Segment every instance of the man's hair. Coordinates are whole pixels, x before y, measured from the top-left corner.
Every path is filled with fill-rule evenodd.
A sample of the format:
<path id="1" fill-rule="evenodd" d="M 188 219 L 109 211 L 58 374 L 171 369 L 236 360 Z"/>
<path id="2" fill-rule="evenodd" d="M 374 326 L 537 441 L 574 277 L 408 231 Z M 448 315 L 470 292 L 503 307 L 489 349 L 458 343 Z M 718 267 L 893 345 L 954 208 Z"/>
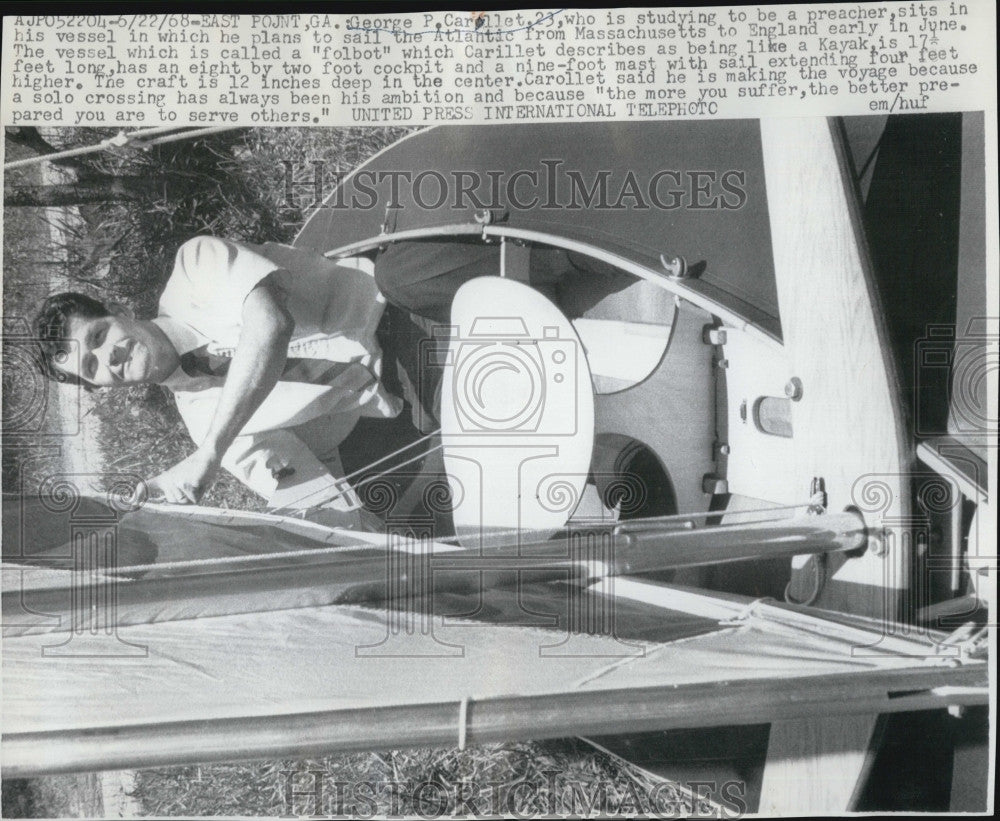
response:
<path id="1" fill-rule="evenodd" d="M 35 330 L 40 348 L 39 366 L 45 376 L 56 381 L 89 387 L 84 380 L 59 368 L 57 364 L 71 354 L 68 342 L 70 332 L 70 321 L 75 318 L 85 320 L 99 319 L 111 315 L 111 311 L 101 302 L 86 295 L 74 292 L 65 292 L 50 296 L 43 303 L 35 319 Z"/>

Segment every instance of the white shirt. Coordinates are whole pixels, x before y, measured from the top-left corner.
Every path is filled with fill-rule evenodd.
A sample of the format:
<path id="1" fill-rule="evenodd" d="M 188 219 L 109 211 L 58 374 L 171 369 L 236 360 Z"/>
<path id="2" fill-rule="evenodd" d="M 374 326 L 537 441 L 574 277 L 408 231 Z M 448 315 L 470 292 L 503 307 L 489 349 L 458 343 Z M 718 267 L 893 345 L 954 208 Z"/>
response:
<path id="1" fill-rule="evenodd" d="M 178 251 L 173 271 L 160 300 L 159 316 L 154 320 L 181 355 L 207 344 L 210 353 L 231 355 L 237 346 L 242 328 L 242 310 L 246 296 L 269 274 L 287 295 L 286 306 L 295 324 L 287 355 L 356 363 L 368 369 L 375 378 L 366 389 L 280 381 L 249 420 L 223 460 L 224 466 L 268 499 L 278 484 L 271 475 L 275 469 L 293 466 L 301 482 L 311 482 L 310 503 L 315 505 L 327 483 L 331 494 L 336 492 L 332 476 L 322 479 L 316 458 L 307 457 L 308 448 L 286 430 L 309 422 L 313 440 L 317 438 L 314 428 L 321 427 L 320 439 L 328 446 L 339 444 L 353 428 L 360 416 L 393 417 L 402 409 L 402 401 L 388 393 L 381 383 L 381 349 L 374 335 L 386 302 L 375 286 L 372 263 L 366 259 L 332 261 L 317 253 L 274 243 L 255 247 L 210 237 L 197 237 L 184 244 Z M 182 417 L 196 443 L 204 438 L 212 421 L 224 380 L 220 377 L 188 375 L 179 369 L 162 383 L 174 393 Z"/>

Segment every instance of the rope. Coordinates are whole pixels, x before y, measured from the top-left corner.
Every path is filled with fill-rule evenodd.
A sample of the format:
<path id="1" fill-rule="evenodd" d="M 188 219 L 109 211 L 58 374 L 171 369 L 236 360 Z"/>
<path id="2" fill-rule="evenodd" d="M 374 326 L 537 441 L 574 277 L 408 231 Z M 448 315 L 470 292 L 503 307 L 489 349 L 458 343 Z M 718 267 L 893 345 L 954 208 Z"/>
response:
<path id="1" fill-rule="evenodd" d="M 141 146 L 144 149 L 152 146 L 164 144 L 187 139 L 192 139 L 243 127 L 246 126 L 216 126 L 212 127 L 207 127 L 183 133 L 166 136 L 151 140 L 143 140 Z"/>
<path id="2" fill-rule="evenodd" d="M 359 549 L 369 548 L 373 546 L 365 541 L 350 545 L 337 545 L 318 548 L 310 548 L 293 551 L 237 556 L 217 557 L 138 565 L 132 565 L 114 569 L 106 568 L 105 572 L 117 574 L 133 574 L 164 570 L 175 570 L 205 568 L 232 565 L 252 564 L 267 561 L 291 559 L 304 557 L 325 556 L 337 553 L 349 552 Z"/>
<path id="3" fill-rule="evenodd" d="M 719 625 L 730 626 L 740 626 L 754 616 L 758 606 L 769 601 L 769 597 L 760 597 L 747 603 L 740 611 L 729 618 L 719 621 Z"/>
<path id="4" fill-rule="evenodd" d="M 245 126 L 217 126 L 209 128 L 195 129 L 151 140 L 145 138 L 176 131 L 182 126 L 163 126 L 134 132 L 127 134 L 120 132 L 116 136 L 104 139 L 98 144 L 59 151 L 54 153 L 30 157 L 6 163 L 3 169 L 8 170 L 51 161 L 100 152 L 113 147 L 121 147 L 135 141 L 143 148 L 163 143 L 203 136 L 213 133 L 240 128 Z"/>
<path id="5" fill-rule="evenodd" d="M 280 515 L 282 511 L 300 511 L 304 514 L 308 510 L 313 509 L 349 495 L 356 493 L 356 489 L 384 477 L 400 468 L 417 461 L 434 452 L 443 448 L 443 444 L 439 444 L 411 458 L 371 476 L 364 477 L 353 486 L 349 486 L 344 490 L 330 497 L 324 499 L 315 505 L 305 508 L 291 508 L 287 506 L 275 510 Z M 301 501 L 326 491 L 315 491 L 297 500 Z M 349 477 L 369 469 L 365 467 L 348 476 L 338 481 L 347 481 Z"/>
<path id="6" fill-rule="evenodd" d="M 140 129 L 126 136 L 130 139 L 144 139 L 147 137 L 159 135 L 185 129 L 191 127 L 174 125 L 172 126 L 159 126 L 146 129 Z"/>
<path id="7" fill-rule="evenodd" d="M 729 516 L 759 514 L 792 511 L 813 506 L 811 502 L 798 504 L 729 512 L 721 511 L 711 511 L 687 514 L 675 514 L 609 522 L 609 524 L 615 524 L 626 530 L 635 529 L 648 525 L 692 522 L 696 519 L 703 519 L 721 515 Z M 484 540 L 533 532 L 550 532 L 552 528 L 542 529 L 511 528 L 491 531 L 484 536 Z M 593 528 L 594 522 L 568 520 L 563 529 L 569 530 Z M 442 542 L 451 543 L 463 538 L 456 535 L 442 538 Z"/>
<path id="8" fill-rule="evenodd" d="M 440 428 L 382 457 L 355 471 L 344 476 L 338 481 L 345 482 L 362 475 L 376 466 L 440 434 Z M 425 451 L 417 456 L 398 465 L 360 482 L 359 486 L 382 477 L 393 470 L 411 463 L 443 447 L 442 443 Z M 287 505 L 272 511 L 273 515 L 282 515 L 282 511 L 293 511 L 299 514 L 310 508 L 291 507 Z M 330 498 L 326 498 L 312 507 L 334 500 L 354 492 L 354 488 L 349 488 Z M 326 490 L 316 490 L 300 498 L 296 502 L 301 502 Z"/>
<path id="9" fill-rule="evenodd" d="M 463 752 L 466 748 L 468 725 L 468 709 L 470 700 L 469 696 L 464 696 L 459 705 L 458 730 L 458 750 Z"/>

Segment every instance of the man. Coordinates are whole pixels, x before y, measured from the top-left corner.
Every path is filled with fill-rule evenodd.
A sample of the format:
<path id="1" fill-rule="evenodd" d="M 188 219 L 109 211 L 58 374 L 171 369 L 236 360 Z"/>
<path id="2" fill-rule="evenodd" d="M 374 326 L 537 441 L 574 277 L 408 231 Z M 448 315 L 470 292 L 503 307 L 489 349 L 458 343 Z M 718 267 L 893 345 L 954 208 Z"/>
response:
<path id="1" fill-rule="evenodd" d="M 147 483 L 150 494 L 174 503 L 196 503 L 220 467 L 226 468 L 271 502 L 280 488 L 283 506 L 310 508 L 325 502 L 344 512 L 359 507 L 356 498 L 333 478 L 342 475 L 337 447 L 361 417 L 390 418 L 400 413 L 402 401 L 388 392 L 381 381 L 382 353 L 375 334 L 386 304 L 375 285 L 369 259 L 330 261 L 316 253 L 271 243 L 254 247 L 205 236 L 193 239 L 181 246 L 154 320 L 139 320 L 123 309 L 112 310 L 80 294 L 61 294 L 47 299 L 36 322 L 43 345 L 44 368 L 50 376 L 100 388 L 152 382 L 169 388 L 197 447 L 193 454 Z"/>
<path id="2" fill-rule="evenodd" d="M 425 433 L 433 429 L 439 404 L 440 370 L 420 361 L 420 343 L 433 336 L 433 325 L 448 322 L 451 299 L 459 286 L 475 277 L 500 274 L 497 247 L 465 242 L 433 241 L 392 244 L 374 263 L 364 257 L 334 262 L 311 251 L 270 243 L 255 247 L 209 237 L 197 237 L 181 247 L 154 320 L 140 320 L 80 295 L 62 294 L 48 299 L 37 320 L 48 375 L 105 388 L 153 381 L 170 389 L 197 448 L 192 455 L 148 483 L 149 492 L 175 503 L 196 502 L 221 465 L 274 504 L 280 488 L 281 507 L 312 508 L 327 501 L 344 511 L 360 506 L 355 496 L 333 477 L 344 475 L 338 447 L 362 417 L 389 419 L 401 412 L 402 400 L 385 388 L 380 340 L 392 343 L 394 371 L 388 375 L 395 389 L 412 404 L 415 423 Z M 556 298 L 566 273 L 587 271 L 613 290 L 622 285 L 604 268 L 590 269 L 553 248 L 511 249 L 509 276 L 527 281 Z M 388 310 L 375 281 L 401 310 Z M 72 356 L 66 340 L 75 341 L 79 356 Z M 577 281 L 570 293 L 587 294 Z"/>

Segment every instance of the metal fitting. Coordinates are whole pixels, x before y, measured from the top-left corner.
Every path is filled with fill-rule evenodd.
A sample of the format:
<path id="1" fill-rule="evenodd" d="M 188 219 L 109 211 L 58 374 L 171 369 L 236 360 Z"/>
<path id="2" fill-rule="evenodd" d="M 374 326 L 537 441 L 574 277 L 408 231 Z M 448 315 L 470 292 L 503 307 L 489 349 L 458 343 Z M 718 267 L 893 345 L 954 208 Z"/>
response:
<path id="1" fill-rule="evenodd" d="M 668 259 L 665 254 L 660 254 L 660 262 L 669 277 L 680 279 L 686 278 L 688 274 L 688 266 L 684 257 L 680 256 L 676 256 Z"/>

